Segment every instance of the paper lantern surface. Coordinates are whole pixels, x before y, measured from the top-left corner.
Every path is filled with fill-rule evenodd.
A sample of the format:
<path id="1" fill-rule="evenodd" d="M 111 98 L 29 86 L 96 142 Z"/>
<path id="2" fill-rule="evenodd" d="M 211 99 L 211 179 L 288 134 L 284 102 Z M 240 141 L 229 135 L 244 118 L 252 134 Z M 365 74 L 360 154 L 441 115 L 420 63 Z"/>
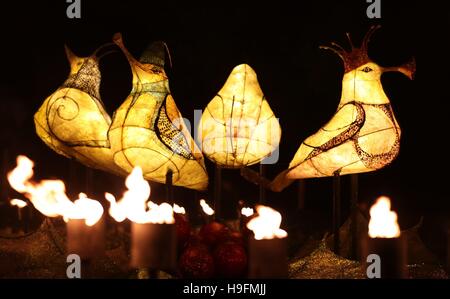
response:
<path id="1" fill-rule="evenodd" d="M 202 154 L 197 147 L 186 126 L 171 94 L 169 88 L 168 79 L 164 70 L 164 59 L 165 49 L 163 43 L 155 43 L 147 50 L 139 61 L 134 58 L 125 47 L 120 34 L 116 34 L 113 41 L 119 46 L 127 58 L 131 67 L 133 76 L 132 91 L 124 102 L 115 112 L 109 134 L 115 163 L 127 172 L 131 172 L 135 166 L 140 166 L 146 179 L 159 182 L 164 184 L 168 170 L 173 171 L 173 184 L 199 190 L 205 190 L 208 184 L 208 178 Z"/>
<path id="2" fill-rule="evenodd" d="M 63 84 L 51 95 L 46 99 L 34 116 L 34 120 L 37 134 L 48 146 L 58 153 L 67 157 L 77 159 L 86 166 L 124 175 L 124 171 L 113 162 L 113 157 L 108 138 L 108 131 L 112 120 L 105 110 L 101 100 L 99 91 L 101 76 L 97 57 L 95 53 L 88 57 L 78 57 L 66 46 L 66 52 L 71 68 L 69 76 Z"/>
<path id="3" fill-rule="evenodd" d="M 291 179 L 332 176 L 336 173 L 343 174 L 370 172 L 381 168 L 392 162 L 399 153 L 401 131 L 388 98 L 384 92 L 380 79 L 383 72 L 392 71 L 399 71 L 411 78 L 415 70 L 414 62 L 403 66 L 386 68 L 382 67 L 371 61 L 367 54 L 367 45 L 371 35 L 379 27 L 372 27 L 365 37 L 360 48 L 355 48 L 351 43 L 352 49 L 348 52 L 334 42 L 332 47 L 323 47 L 334 51 L 344 60 L 345 72 L 342 83 L 342 92 L 340 101 L 337 111 L 330 121 L 317 132 L 303 142 L 291 162 L 286 177 Z"/>
<path id="4" fill-rule="evenodd" d="M 248 64 L 242 64 L 235 67 L 222 88 L 210 102 L 203 113 L 199 126 L 199 140 L 201 140 L 203 153 L 211 160 L 218 165 L 225 168 L 240 168 L 260 162 L 264 158 L 268 156 L 278 147 L 281 136 L 281 129 L 278 121 L 270 107 L 259 85 L 255 71 Z"/>

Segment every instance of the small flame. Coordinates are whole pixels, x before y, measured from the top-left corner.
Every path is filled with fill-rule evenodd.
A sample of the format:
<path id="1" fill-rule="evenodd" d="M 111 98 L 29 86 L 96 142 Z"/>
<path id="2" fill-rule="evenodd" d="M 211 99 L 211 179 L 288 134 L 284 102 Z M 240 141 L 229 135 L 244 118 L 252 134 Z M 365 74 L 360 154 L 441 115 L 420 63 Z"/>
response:
<path id="1" fill-rule="evenodd" d="M 287 236 L 287 232 L 279 228 L 281 223 L 282 218 L 280 213 L 275 210 L 271 208 L 266 206 L 258 205 L 256 208 L 257 216 L 253 218 L 247 223 L 247 227 L 254 232 L 254 236 L 256 240 L 269 239 L 279 238 L 283 238 Z"/>
<path id="2" fill-rule="evenodd" d="M 247 207 L 243 207 L 241 210 L 241 214 L 247 217 L 249 217 L 253 215 L 254 213 L 254 212 L 253 208 Z"/>
<path id="3" fill-rule="evenodd" d="M 103 207 L 98 201 L 94 200 L 88 198 L 86 194 L 80 192 L 79 198 L 73 202 L 73 205 L 64 216 L 64 221 L 68 222 L 70 218 L 71 219 L 85 219 L 86 226 L 91 226 L 98 222 L 101 218 L 103 214 Z"/>
<path id="4" fill-rule="evenodd" d="M 389 198 L 383 196 L 378 198 L 374 205 L 373 204 L 370 210 L 370 215 L 371 217 L 369 223 L 369 236 L 372 238 L 395 238 L 400 236 L 400 230 L 399 226 L 397 222 L 397 214 L 391 210 L 391 203 Z"/>
<path id="5" fill-rule="evenodd" d="M 34 174 L 33 170 L 34 162 L 25 156 L 17 156 L 17 167 L 7 174 L 9 183 L 13 189 L 24 194 L 32 203 L 34 207 L 46 216 L 50 217 L 63 216 L 65 220 L 70 219 L 76 214 L 76 219 L 85 219 L 86 224 L 90 226 L 96 223 L 101 217 L 103 213 L 103 209 L 100 203 L 91 199 L 83 200 L 78 204 L 71 201 L 66 195 L 64 182 L 60 180 L 43 180 L 39 182 L 30 181 Z M 85 206 L 89 208 L 78 209 L 78 205 Z"/>
<path id="6" fill-rule="evenodd" d="M 175 203 L 173 205 L 173 211 L 178 214 L 186 214 L 185 208 L 180 206 Z"/>
<path id="7" fill-rule="evenodd" d="M 25 208 L 23 207 L 27 206 L 27 202 L 24 201 L 20 199 L 13 199 L 9 201 L 12 206 L 17 206 L 19 208 Z"/>
<path id="8" fill-rule="evenodd" d="M 210 216 L 214 214 L 215 212 L 207 203 L 204 199 L 201 199 L 200 202 L 200 204 L 202 208 L 204 213 Z"/>
<path id="9" fill-rule="evenodd" d="M 174 223 L 173 210 L 171 205 L 167 203 L 163 203 L 158 205 L 148 200 L 151 192 L 150 185 L 143 177 L 142 169 L 139 167 L 135 167 L 125 181 L 127 189 L 119 201 L 110 193 L 105 193 L 105 197 L 110 203 L 109 213 L 117 222 L 121 222 L 128 218 L 130 220 L 136 223 L 148 223 L 169 224 Z"/>

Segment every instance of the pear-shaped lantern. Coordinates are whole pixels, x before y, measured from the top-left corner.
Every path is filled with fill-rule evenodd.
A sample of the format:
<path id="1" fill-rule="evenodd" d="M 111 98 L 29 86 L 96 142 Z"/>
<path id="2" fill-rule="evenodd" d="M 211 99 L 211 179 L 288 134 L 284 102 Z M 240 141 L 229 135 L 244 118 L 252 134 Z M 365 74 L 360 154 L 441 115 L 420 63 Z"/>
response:
<path id="1" fill-rule="evenodd" d="M 269 155 L 278 147 L 281 136 L 281 129 L 278 121 L 270 107 L 259 85 L 255 71 L 248 64 L 242 64 L 235 67 L 222 88 L 210 102 L 203 113 L 199 125 L 199 137 L 201 141 L 203 153 L 211 160 L 219 166 L 225 168 L 240 168 L 257 163 Z"/>

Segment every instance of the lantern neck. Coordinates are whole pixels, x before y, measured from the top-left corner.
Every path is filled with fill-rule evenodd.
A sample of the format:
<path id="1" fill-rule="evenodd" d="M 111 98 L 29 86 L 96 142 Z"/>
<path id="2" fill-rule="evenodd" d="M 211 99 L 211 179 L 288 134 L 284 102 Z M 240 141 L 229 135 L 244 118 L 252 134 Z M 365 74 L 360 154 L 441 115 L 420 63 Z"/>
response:
<path id="1" fill-rule="evenodd" d="M 389 99 L 384 92 L 380 78 L 380 76 L 371 80 L 368 80 L 358 77 L 356 71 L 352 71 L 345 74 L 342 83 L 342 87 L 341 98 L 339 107 L 349 102 L 357 101 L 358 102 L 368 104 L 385 104 L 390 103 Z"/>

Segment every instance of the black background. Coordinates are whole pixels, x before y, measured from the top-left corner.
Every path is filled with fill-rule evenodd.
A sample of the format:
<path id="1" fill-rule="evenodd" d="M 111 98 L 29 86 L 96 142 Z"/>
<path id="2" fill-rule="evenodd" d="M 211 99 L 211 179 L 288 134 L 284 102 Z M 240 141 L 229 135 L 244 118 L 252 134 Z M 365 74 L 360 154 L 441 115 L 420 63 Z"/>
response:
<path id="1" fill-rule="evenodd" d="M 203 4 L 191 1 L 167 4 L 163 1 L 82 1 L 82 19 L 67 19 L 66 14 L 67 3 L 60 1 L 21 1 L 13 5 L 1 4 L 1 37 L 0 142 L 8 169 L 14 168 L 16 154 L 26 154 L 36 162 L 36 178 L 58 177 L 66 180 L 70 195 L 84 190 L 85 167 L 58 155 L 44 145 L 35 133 L 32 116 L 42 103 L 66 78 L 69 70 L 63 46 L 66 42 L 78 56 L 87 56 L 103 43 L 110 42 L 114 32 L 122 32 L 125 44 L 134 56 L 139 56 L 149 42 L 162 39 L 169 45 L 173 68 L 167 68 L 172 93 L 183 116 L 192 121 L 194 109 L 203 109 L 221 87 L 234 66 L 243 63 L 251 65 L 258 75 L 259 82 L 275 114 L 279 117 L 283 132 L 280 148 L 280 161 L 267 169 L 270 179 L 286 168 L 301 142 L 331 118 L 339 103 L 343 66 L 339 58 L 327 51 L 319 50 L 319 46 L 334 41 L 348 48 L 344 32 L 350 32 L 357 45 L 372 24 L 381 24 L 382 28 L 375 33 L 369 46 L 369 56 L 382 66 L 400 65 L 415 56 L 417 63 L 416 80 L 410 81 L 400 73 L 383 74 L 382 82 L 402 129 L 400 156 L 389 166 L 379 171 L 360 175 L 360 201 L 369 204 L 380 195 L 391 196 L 403 229 L 415 224 L 424 216 L 423 237 L 429 246 L 441 254 L 444 249 L 444 232 L 449 224 L 450 201 L 447 184 L 448 152 L 447 148 L 450 70 L 448 41 L 450 37 L 450 14 L 444 4 L 430 1 L 382 1 L 382 19 L 372 21 L 366 17 L 367 1 L 326 1 L 260 2 Z M 108 112 L 112 113 L 128 95 L 131 85 L 131 74 L 126 59 L 118 52 L 101 60 L 102 79 L 101 94 Z M 224 171 L 224 217 L 233 217 L 236 201 L 242 199 L 252 205 L 258 198 L 257 188 L 239 176 L 239 171 Z M 330 220 L 332 191 L 330 178 L 307 180 L 306 207 L 318 219 Z M 294 185 L 280 193 L 268 193 L 269 204 L 282 211 L 286 225 L 300 221 L 302 216 L 296 212 L 296 189 Z M 106 190 L 118 194 L 124 190 L 123 179 L 95 171 L 93 194 L 99 199 Z M 176 200 L 193 210 L 194 192 L 177 188 Z M 345 175 L 342 179 L 344 207 L 343 211 L 347 213 L 349 179 Z M 160 200 L 164 195 L 164 188 L 152 182 L 152 200 Z M 207 161 L 211 184 L 214 176 L 212 163 Z M 3 186 L 2 195 L 15 195 Z M 312 229 L 317 225 L 312 221 L 307 224 Z M 0 211 L 5 215 L 6 206 L 2 205 Z"/>

